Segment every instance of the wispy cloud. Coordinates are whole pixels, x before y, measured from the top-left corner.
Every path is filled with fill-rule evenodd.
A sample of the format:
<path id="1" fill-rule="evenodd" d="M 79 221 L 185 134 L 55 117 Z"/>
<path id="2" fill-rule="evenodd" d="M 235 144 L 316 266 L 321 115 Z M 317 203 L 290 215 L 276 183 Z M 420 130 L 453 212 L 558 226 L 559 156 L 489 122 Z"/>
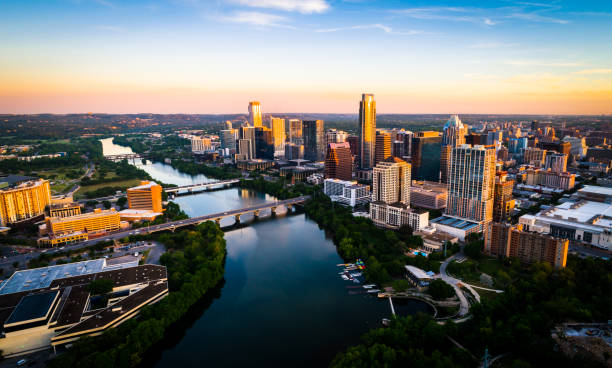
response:
<path id="1" fill-rule="evenodd" d="M 586 69 L 585 70 L 581 70 L 579 71 L 573 73 L 575 74 L 585 75 L 598 74 L 612 74 L 612 69 Z"/>
<path id="2" fill-rule="evenodd" d="M 278 15 L 259 12 L 243 11 L 239 11 L 230 15 L 222 16 L 221 15 L 220 20 L 227 22 L 246 24 L 262 27 L 280 27 L 293 29 L 296 28 L 287 24 L 288 18 Z"/>
<path id="3" fill-rule="evenodd" d="M 518 2 L 511 6 L 496 8 L 458 7 L 443 7 L 439 6 L 421 7 L 398 9 L 392 10 L 394 13 L 416 19 L 429 20 L 446 20 L 456 22 L 467 22 L 489 26 L 493 26 L 503 22 L 507 22 L 513 20 L 519 20 L 531 22 L 566 24 L 570 22 L 558 16 L 559 7 L 557 5 L 525 2 Z"/>
<path id="4" fill-rule="evenodd" d="M 328 10 L 330 6 L 326 0 L 231 0 L 232 2 L 249 7 L 274 9 L 293 12 L 293 11 L 306 14 L 315 13 L 322 13 Z"/>
<path id="5" fill-rule="evenodd" d="M 550 67 L 571 67 L 582 66 L 583 64 L 579 62 L 552 62 L 540 60 L 509 60 L 504 63 L 506 64 L 516 66 L 522 66 L 529 67 L 533 66 Z"/>
<path id="6" fill-rule="evenodd" d="M 390 34 L 403 35 L 414 35 L 424 33 L 421 31 L 416 30 L 402 31 L 396 31 L 391 27 L 386 25 L 380 24 L 368 24 L 366 25 L 358 25 L 346 27 L 342 27 L 323 29 L 317 29 L 316 32 L 323 33 L 333 32 L 354 30 L 371 29 L 377 29 L 381 30 L 386 33 Z"/>

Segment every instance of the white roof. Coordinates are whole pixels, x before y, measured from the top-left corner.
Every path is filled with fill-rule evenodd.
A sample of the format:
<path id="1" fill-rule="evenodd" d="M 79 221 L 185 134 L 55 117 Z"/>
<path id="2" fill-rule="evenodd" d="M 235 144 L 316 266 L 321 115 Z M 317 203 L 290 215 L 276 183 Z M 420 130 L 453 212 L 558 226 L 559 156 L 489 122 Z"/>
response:
<path id="1" fill-rule="evenodd" d="M 598 194 L 602 194 L 608 196 L 612 196 L 612 188 L 590 185 L 585 185 L 581 190 L 580 188 L 579 192 L 593 193 Z"/>
<path id="2" fill-rule="evenodd" d="M 421 269 L 410 265 L 406 265 L 405 267 L 408 272 L 409 272 L 419 279 L 431 279 L 431 275 L 430 277 L 425 271 Z"/>
<path id="3" fill-rule="evenodd" d="M 158 185 L 157 183 L 153 181 L 149 181 L 147 184 L 143 184 L 135 187 L 130 188 L 127 190 L 132 190 L 147 189 Z"/>

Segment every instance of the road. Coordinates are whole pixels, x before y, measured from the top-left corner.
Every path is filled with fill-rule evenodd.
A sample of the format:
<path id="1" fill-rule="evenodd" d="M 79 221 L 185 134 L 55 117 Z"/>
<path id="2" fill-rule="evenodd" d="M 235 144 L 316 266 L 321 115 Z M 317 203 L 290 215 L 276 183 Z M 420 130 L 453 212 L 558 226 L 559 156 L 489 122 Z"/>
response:
<path id="1" fill-rule="evenodd" d="M 462 281 L 453 277 L 448 274 L 446 270 L 449 263 L 453 261 L 459 254 L 458 253 L 450 257 L 445 260 L 440 267 L 440 275 L 441 279 L 451 285 L 454 289 L 460 301 L 460 309 L 458 315 L 462 317 L 468 314 L 470 305 L 468 301 L 463 292 L 458 285 L 459 284 L 465 285 Z M 475 295 L 479 295 L 476 292 Z M 477 298 L 479 301 L 479 296 Z"/>
<path id="2" fill-rule="evenodd" d="M 249 207 L 226 211 L 187 219 L 178 221 L 169 222 L 144 228 L 124 230 L 107 234 L 105 237 L 93 239 L 58 248 L 48 249 L 46 252 L 52 254 L 58 252 L 70 250 L 76 250 L 93 245 L 101 241 L 120 239 L 132 235 L 143 235 L 161 231 L 174 230 L 186 226 L 196 225 L 203 222 L 219 218 L 230 217 L 240 214 L 257 210 L 262 210 L 278 206 L 301 203 L 309 199 L 311 196 L 301 196 L 292 199 L 270 202 Z M 17 262 L 21 264 L 39 256 L 43 251 L 35 251 L 30 253 L 17 255 L 0 260 L 0 267 Z"/>

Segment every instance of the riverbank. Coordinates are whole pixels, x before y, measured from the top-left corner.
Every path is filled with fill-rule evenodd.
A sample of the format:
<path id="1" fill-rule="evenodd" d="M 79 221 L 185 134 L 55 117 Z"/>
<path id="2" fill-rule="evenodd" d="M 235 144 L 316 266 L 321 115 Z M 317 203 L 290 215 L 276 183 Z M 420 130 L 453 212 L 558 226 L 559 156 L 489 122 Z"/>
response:
<path id="1" fill-rule="evenodd" d="M 173 234 L 166 233 L 159 235 L 157 240 L 164 244 L 167 250 L 160 258 L 160 263 L 166 266 L 170 291 L 169 295 L 158 303 L 143 309 L 138 319 L 132 319 L 113 329 L 109 330 L 100 336 L 84 338 L 75 343 L 66 353 L 60 355 L 49 363 L 49 368 L 79 366 L 102 367 L 134 367 L 141 363 L 149 349 L 163 340 L 166 332 L 194 305 L 222 280 L 224 272 L 224 265 L 226 254 L 226 245 L 223 232 L 216 224 L 208 222 L 197 226 L 195 230 L 185 230 Z"/>

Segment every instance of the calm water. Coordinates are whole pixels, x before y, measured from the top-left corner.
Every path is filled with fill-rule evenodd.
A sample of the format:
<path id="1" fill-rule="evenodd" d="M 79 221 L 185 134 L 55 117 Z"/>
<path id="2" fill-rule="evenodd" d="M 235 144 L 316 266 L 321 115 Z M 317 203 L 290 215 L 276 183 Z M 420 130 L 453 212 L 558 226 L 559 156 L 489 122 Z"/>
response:
<path id="1" fill-rule="evenodd" d="M 226 228 L 227 256 L 225 278 L 218 297 L 207 307 L 194 311 L 180 331 L 172 331 L 173 335 L 158 354 L 154 366 L 164 368 L 213 366 L 326 366 L 336 353 L 359 341 L 359 336 L 371 328 L 380 326 L 381 319 L 390 315 L 388 300 L 380 300 L 365 294 L 349 295 L 349 292 L 361 290 L 346 287 L 356 285 L 339 279 L 337 263 L 342 263 L 332 242 L 314 222 L 307 219 L 304 214 L 286 214 L 254 221 L 251 216 L 244 216 L 241 221 L 250 225 L 239 229 Z M 179 197 L 174 199 L 189 216 L 196 216 L 275 200 L 269 196 L 249 190 L 233 188 Z M 186 184 L 184 176 L 165 164 L 148 164 L 141 166 L 156 179 L 167 183 Z M 402 314 L 428 310 L 428 306 L 416 301 L 411 301 L 401 307 Z M 232 225 L 233 219 L 225 219 L 221 226 Z"/>

